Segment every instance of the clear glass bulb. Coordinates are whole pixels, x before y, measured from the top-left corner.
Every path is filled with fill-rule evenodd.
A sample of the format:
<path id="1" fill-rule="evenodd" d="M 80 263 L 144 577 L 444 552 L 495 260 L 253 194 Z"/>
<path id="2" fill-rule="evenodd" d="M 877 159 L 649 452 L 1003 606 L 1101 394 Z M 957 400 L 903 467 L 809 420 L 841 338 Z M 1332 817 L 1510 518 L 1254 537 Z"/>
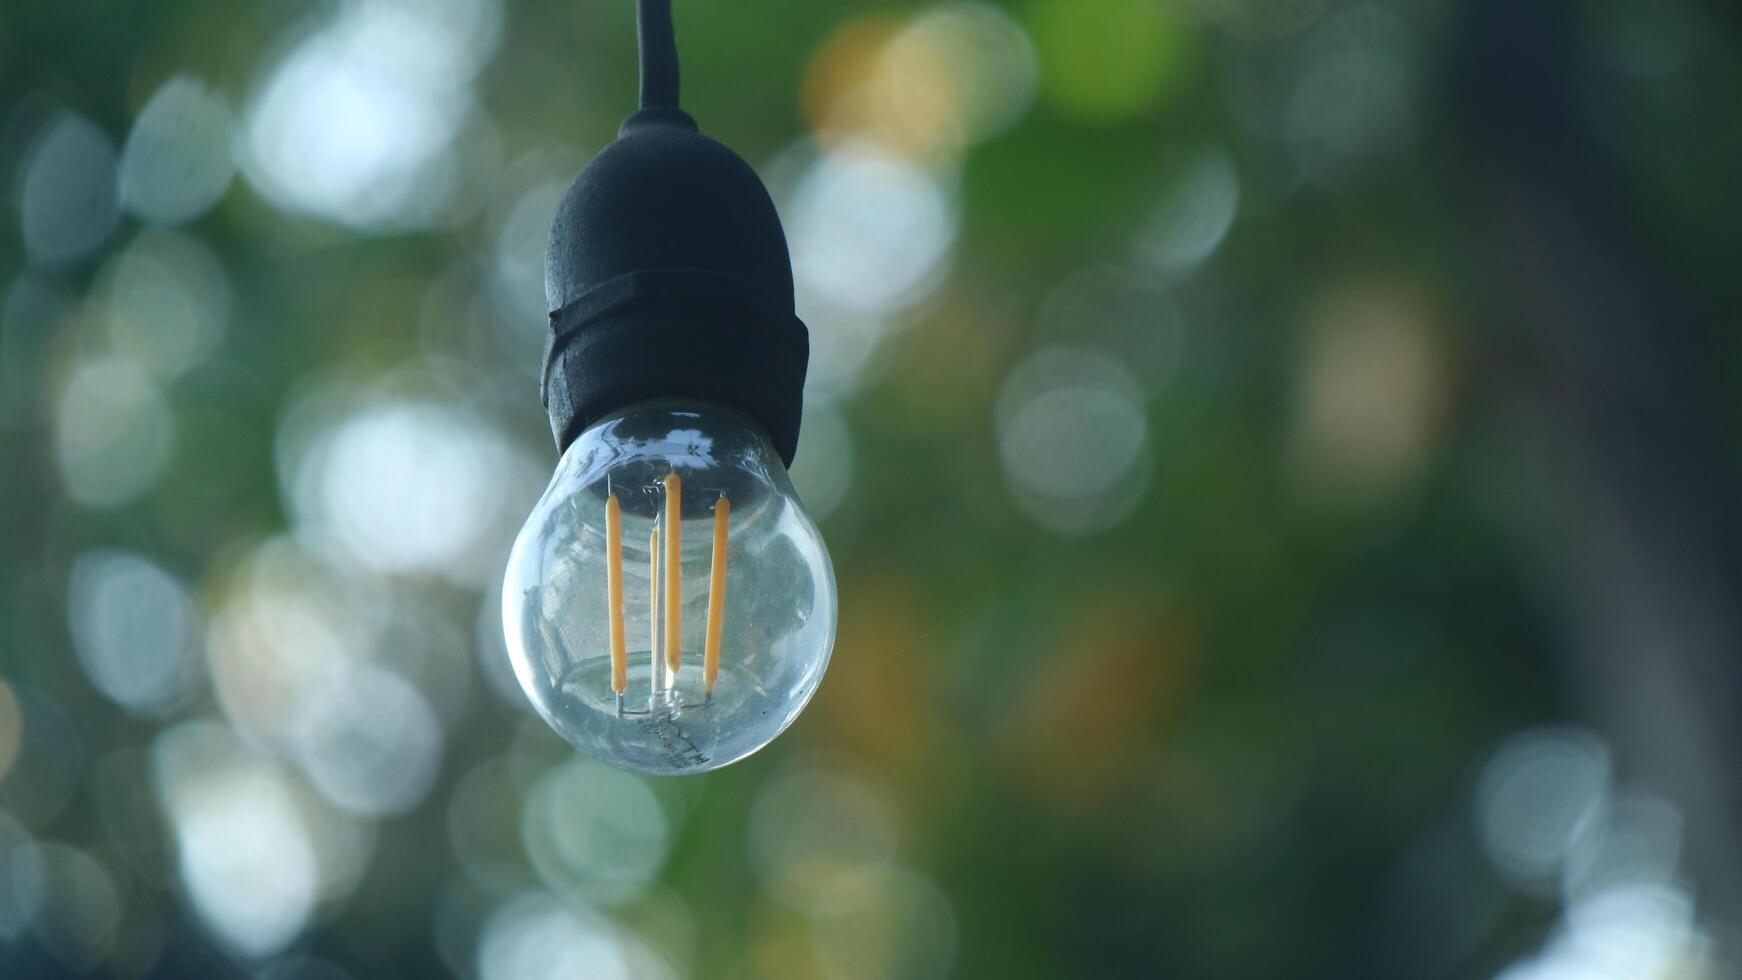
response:
<path id="1" fill-rule="evenodd" d="M 520 684 L 544 720 L 578 749 L 620 768 L 655 774 L 695 773 L 714 769 L 751 755 L 787 728 L 814 694 L 830 658 L 837 622 L 836 586 L 826 546 L 802 506 L 776 451 L 758 426 L 727 410 L 691 403 L 649 403 L 625 409 L 594 424 L 572 443 L 514 544 L 504 581 L 503 610 L 508 651 Z"/>

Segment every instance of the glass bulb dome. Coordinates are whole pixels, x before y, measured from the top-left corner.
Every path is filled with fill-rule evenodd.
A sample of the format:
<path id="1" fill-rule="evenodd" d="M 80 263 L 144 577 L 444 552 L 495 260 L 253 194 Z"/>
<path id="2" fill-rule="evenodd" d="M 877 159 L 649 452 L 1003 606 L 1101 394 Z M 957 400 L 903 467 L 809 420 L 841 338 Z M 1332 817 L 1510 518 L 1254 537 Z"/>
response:
<path id="1" fill-rule="evenodd" d="M 508 651 L 520 684 L 544 720 L 578 749 L 620 768 L 655 774 L 701 773 L 740 760 L 768 744 L 796 718 L 822 679 L 834 641 L 838 611 L 832 566 L 820 534 L 805 512 L 776 451 L 758 426 L 724 409 L 688 403 L 651 403 L 625 409 L 594 424 L 572 443 L 514 544 L 504 581 L 503 610 Z"/>

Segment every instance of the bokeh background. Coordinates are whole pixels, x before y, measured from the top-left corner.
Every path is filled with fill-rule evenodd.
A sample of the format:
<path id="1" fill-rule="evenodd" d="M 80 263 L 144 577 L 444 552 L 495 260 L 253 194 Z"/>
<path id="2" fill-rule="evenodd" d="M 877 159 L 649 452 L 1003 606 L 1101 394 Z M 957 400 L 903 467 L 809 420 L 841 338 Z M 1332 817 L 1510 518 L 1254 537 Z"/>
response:
<path id="1" fill-rule="evenodd" d="M 762 171 L 783 212 L 814 352 L 797 480 L 837 561 L 843 619 L 833 667 L 808 714 L 761 756 L 706 778 L 641 780 L 575 755 L 532 716 L 504 664 L 496 588 L 509 543 L 555 462 L 536 387 L 545 316 L 541 251 L 557 196 L 632 107 L 636 81 L 631 0 L 336 0 L 329 2 L 7 0 L 0 14 L 0 976 L 175 978 L 763 978 L 1122 977 L 1700 980 L 1733 976 L 1742 951 L 1742 539 L 1738 535 L 1742 266 L 1742 16 L 1691 0 L 1025 0 L 676 2 L 687 109 Z"/>

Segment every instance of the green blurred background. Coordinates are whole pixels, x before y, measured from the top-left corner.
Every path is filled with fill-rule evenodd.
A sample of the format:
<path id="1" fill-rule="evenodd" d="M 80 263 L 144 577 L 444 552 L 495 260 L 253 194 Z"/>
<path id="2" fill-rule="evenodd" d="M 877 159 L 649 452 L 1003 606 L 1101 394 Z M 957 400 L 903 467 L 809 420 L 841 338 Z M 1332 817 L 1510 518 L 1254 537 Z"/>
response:
<path id="1" fill-rule="evenodd" d="M 704 778 L 644 781 L 576 756 L 532 715 L 504 663 L 496 589 L 508 546 L 556 460 L 536 387 L 545 322 L 542 247 L 557 196 L 633 107 L 636 51 L 631 0 L 347 0 L 328 2 L 5 0 L 0 18 L 0 976 L 343 978 L 1449 978 L 1675 980 L 1733 977 L 1742 923 L 1742 537 L 1738 533 L 1742 17 L 1692 0 L 1029 0 L 676 2 L 686 109 L 761 170 L 782 210 L 814 352 L 796 480 L 837 562 L 843 618 L 831 672 L 800 723 L 757 758 Z"/>

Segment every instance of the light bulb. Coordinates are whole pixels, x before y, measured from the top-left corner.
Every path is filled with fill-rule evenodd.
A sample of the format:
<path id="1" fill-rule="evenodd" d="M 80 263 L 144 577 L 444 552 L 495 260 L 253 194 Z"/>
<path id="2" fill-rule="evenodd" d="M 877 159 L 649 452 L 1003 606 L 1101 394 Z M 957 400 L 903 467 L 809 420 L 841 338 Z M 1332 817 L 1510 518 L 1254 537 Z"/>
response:
<path id="1" fill-rule="evenodd" d="M 824 542 L 798 499 L 779 455 L 760 426 L 728 410 L 700 402 L 641 403 L 604 417 L 584 430 L 564 452 L 553 479 L 514 543 L 504 582 L 503 611 L 508 650 L 518 681 L 541 716 L 576 748 L 620 768 L 655 774 L 696 773 L 730 764 L 764 747 L 792 723 L 814 693 L 829 661 L 838 619 L 834 575 Z"/>
<path id="2" fill-rule="evenodd" d="M 778 214 L 756 171 L 725 146 L 705 136 L 677 103 L 678 67 L 669 0 L 637 0 L 642 66 L 641 107 L 585 166 L 556 208 L 544 260 L 549 319 L 540 390 L 562 456 L 552 482 L 517 538 L 505 577 L 503 609 L 508 650 L 520 684 L 542 717 L 574 746 L 620 768 L 659 774 L 707 772 L 756 752 L 788 727 L 815 692 L 830 657 L 836 623 L 836 587 L 825 547 L 785 473 L 796 454 L 809 349 L 809 331 L 796 314 L 791 262 Z"/>

